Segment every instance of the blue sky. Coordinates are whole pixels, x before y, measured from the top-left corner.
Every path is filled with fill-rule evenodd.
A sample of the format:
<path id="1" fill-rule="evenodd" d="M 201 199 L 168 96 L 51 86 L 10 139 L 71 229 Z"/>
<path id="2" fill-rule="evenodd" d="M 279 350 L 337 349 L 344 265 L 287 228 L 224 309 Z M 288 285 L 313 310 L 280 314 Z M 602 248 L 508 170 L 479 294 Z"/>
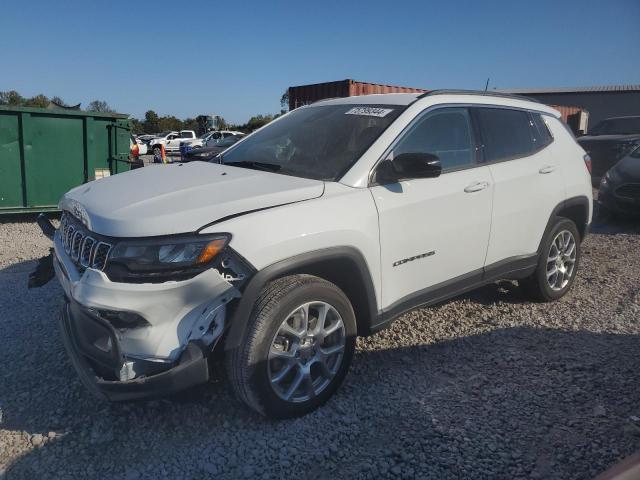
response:
<path id="1" fill-rule="evenodd" d="M 2 0 L 0 8 L 0 90 L 15 89 L 27 97 L 39 93 L 57 95 L 71 103 L 102 99 L 119 111 L 141 117 L 148 109 L 182 118 L 199 114 L 220 114 L 231 122 L 244 122 L 253 114 L 280 111 L 279 98 L 288 86 L 352 78 L 361 81 L 428 88 L 483 88 L 487 77 L 491 77 L 490 88 L 599 85 L 640 83 L 640 0 L 578 1 L 440 1 L 392 2 L 318 1 L 206 2 L 78 1 Z"/>

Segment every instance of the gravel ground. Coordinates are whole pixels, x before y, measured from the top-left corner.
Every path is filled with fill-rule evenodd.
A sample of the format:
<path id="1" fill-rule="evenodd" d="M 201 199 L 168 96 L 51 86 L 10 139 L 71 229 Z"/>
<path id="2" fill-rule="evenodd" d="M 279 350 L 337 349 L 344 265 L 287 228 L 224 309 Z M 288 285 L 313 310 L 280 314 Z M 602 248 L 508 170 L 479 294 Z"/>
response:
<path id="1" fill-rule="evenodd" d="M 572 293 L 555 304 L 529 304 L 512 283 L 495 284 L 434 308 L 416 310 L 403 316 L 390 329 L 368 339 L 360 339 L 350 375 L 336 397 L 323 408 L 301 419 L 275 422 L 257 416 L 233 398 L 225 383 L 210 384 L 170 399 L 113 405 L 93 398 L 82 388 L 64 352 L 55 321 L 62 304 L 61 290 L 55 281 L 40 289 L 26 290 L 26 281 L 36 258 L 47 253 L 48 244 L 32 222 L 0 223 L 0 476 L 10 479 L 51 478 L 298 478 L 301 471 L 310 479 L 351 478 L 495 478 L 588 479 L 640 448 L 640 391 L 637 384 L 640 367 L 640 227 L 632 225 L 601 226 L 585 241 L 583 262 Z"/>

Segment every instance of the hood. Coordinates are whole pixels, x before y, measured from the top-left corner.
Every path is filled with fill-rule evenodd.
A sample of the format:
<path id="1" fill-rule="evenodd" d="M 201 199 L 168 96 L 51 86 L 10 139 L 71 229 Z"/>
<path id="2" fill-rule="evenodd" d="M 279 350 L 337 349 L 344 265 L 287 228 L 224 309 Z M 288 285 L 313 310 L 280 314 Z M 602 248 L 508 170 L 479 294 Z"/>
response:
<path id="1" fill-rule="evenodd" d="M 118 237 L 141 237 L 193 232 L 204 226 L 229 216 L 319 197 L 324 193 L 324 182 L 320 181 L 242 168 L 203 162 L 194 162 L 185 164 L 161 165 L 150 166 L 98 180 L 79 186 L 65 194 L 60 202 L 60 208 L 69 211 L 84 222 L 89 230 L 102 235 Z"/>
<path id="2" fill-rule="evenodd" d="M 627 156 L 620 160 L 613 168 L 623 181 L 630 182 L 640 182 L 640 154 L 637 158 L 632 156 Z"/>

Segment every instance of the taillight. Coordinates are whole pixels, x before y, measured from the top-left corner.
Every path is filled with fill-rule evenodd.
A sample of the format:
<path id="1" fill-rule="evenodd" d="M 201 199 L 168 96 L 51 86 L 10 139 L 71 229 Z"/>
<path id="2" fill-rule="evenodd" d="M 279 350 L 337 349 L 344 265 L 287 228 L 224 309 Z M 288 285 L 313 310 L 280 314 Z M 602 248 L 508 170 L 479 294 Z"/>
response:
<path id="1" fill-rule="evenodd" d="M 590 174 L 592 173 L 592 163 L 591 158 L 589 154 L 585 154 L 583 157 L 585 164 L 587 169 Z"/>

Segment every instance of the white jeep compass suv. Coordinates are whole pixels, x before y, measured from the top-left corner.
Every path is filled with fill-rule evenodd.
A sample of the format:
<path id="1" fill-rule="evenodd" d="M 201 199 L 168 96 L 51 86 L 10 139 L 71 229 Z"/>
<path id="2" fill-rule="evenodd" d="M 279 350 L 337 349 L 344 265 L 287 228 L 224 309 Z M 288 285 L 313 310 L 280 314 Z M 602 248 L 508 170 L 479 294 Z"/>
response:
<path id="1" fill-rule="evenodd" d="M 61 321 L 67 351 L 85 386 L 105 399 L 122 400 L 166 394 L 208 381 L 217 362 L 224 362 L 229 380 L 238 397 L 260 413 L 274 417 L 298 416 L 319 407 L 334 393 L 348 372 L 357 335 L 373 335 L 409 309 L 438 302 L 497 279 L 516 279 L 536 300 L 551 301 L 562 297 L 573 284 L 592 213 L 592 196 L 586 156 L 554 109 L 520 97 L 464 91 L 435 91 L 425 94 L 385 94 L 327 100 L 296 109 L 235 144 L 212 162 L 153 166 L 95 181 L 70 190 L 61 200 L 62 221 L 54 236 L 53 267 L 67 297 Z"/>

